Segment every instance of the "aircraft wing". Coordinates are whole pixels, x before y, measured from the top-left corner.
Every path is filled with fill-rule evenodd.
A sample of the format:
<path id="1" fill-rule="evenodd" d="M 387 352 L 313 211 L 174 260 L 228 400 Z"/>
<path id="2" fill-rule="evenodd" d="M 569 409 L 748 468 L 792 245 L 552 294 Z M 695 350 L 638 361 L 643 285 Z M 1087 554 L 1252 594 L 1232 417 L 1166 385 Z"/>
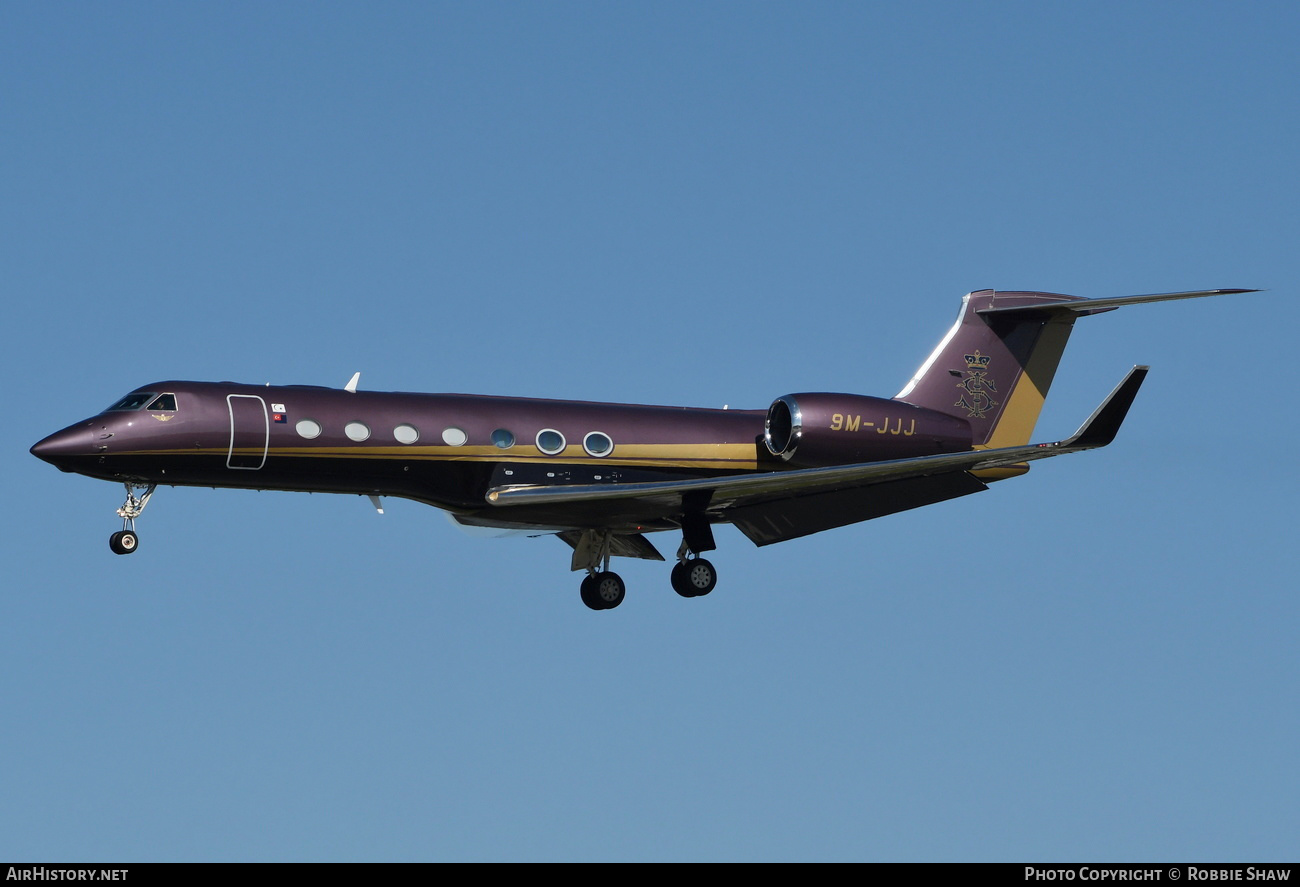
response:
<path id="1" fill-rule="evenodd" d="M 1104 446 L 1113 440 L 1149 369 L 1136 365 L 1071 438 L 1057 442 L 866 463 L 728 476 L 634 483 L 573 485 L 502 485 L 489 489 L 485 499 L 492 506 L 582 506 L 639 500 L 652 511 L 678 507 L 685 496 L 708 502 L 702 509 L 714 519 L 732 522 L 754 541 L 762 545 L 987 489 L 986 485 L 968 472 L 1003 467 Z"/>

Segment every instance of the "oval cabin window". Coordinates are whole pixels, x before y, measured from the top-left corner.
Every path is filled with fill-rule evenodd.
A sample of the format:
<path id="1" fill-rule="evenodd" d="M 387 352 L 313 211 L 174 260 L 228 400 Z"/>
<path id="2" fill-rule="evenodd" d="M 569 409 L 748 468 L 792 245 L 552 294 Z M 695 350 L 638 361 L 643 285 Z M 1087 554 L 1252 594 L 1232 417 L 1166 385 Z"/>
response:
<path id="1" fill-rule="evenodd" d="M 591 432 L 584 437 L 583 444 L 584 450 L 592 456 L 601 457 L 608 455 L 613 450 L 613 443 L 611 438 L 603 432 Z"/>
<path id="2" fill-rule="evenodd" d="M 566 443 L 564 436 L 559 432 L 553 429 L 544 429 L 538 433 L 536 440 L 537 447 L 543 453 L 549 455 L 554 455 L 560 453 L 565 449 Z"/>

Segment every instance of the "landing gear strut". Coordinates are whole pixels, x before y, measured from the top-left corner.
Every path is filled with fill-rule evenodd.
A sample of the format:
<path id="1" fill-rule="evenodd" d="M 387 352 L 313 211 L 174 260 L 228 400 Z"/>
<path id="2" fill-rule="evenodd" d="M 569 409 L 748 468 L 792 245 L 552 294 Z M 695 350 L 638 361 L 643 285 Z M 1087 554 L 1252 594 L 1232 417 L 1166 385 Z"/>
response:
<path id="1" fill-rule="evenodd" d="M 694 597 L 706 595 L 712 591 L 717 583 L 717 573 L 711 562 L 696 555 L 684 540 L 677 553 L 678 563 L 672 568 L 670 579 L 673 589 L 683 597 Z"/>
<path id="2" fill-rule="evenodd" d="M 113 552 L 120 555 L 133 553 L 137 548 L 139 543 L 133 522 L 143 511 L 155 489 L 155 484 L 136 484 L 128 482 L 124 484 L 127 496 L 123 506 L 117 509 L 117 513 L 123 520 L 123 529 L 110 535 L 110 547 Z M 143 489 L 143 494 L 138 496 L 134 493 L 138 489 Z"/>

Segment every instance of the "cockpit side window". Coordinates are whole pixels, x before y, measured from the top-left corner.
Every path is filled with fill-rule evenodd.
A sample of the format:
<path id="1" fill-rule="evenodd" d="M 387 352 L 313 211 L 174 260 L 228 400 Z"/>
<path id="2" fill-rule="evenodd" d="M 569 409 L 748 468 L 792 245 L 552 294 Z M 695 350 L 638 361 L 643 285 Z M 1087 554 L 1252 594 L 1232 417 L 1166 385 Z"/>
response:
<path id="1" fill-rule="evenodd" d="M 157 392 L 136 392 L 128 395 L 112 405 L 105 411 L 129 411 L 138 410 L 142 408 L 157 396 Z"/>
<path id="2" fill-rule="evenodd" d="M 175 395 L 171 393 L 165 393 L 160 395 L 148 405 L 148 410 L 153 411 L 177 411 Z"/>

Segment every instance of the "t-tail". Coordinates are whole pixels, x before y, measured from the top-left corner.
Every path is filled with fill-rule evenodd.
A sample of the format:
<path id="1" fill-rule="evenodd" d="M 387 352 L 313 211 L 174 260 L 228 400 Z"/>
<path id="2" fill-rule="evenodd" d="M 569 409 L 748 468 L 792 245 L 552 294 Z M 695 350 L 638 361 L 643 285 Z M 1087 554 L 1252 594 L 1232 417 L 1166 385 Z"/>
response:
<path id="1" fill-rule="evenodd" d="M 965 296 L 957 322 L 895 399 L 962 418 L 971 424 L 973 444 L 976 448 L 998 448 L 1028 444 L 1076 318 L 1133 304 L 1257 291 L 1248 289 L 1218 289 L 1200 291 L 1093 299 L 1039 292 L 976 291 Z"/>

